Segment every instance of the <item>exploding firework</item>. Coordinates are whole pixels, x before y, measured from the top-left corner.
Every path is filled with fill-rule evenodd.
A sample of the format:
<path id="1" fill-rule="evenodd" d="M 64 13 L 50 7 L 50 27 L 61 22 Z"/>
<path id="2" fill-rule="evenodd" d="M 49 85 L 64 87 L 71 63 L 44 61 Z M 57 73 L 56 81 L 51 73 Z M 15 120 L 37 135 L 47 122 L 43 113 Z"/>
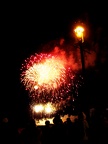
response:
<path id="1" fill-rule="evenodd" d="M 29 58 L 24 61 L 26 62 L 22 65 L 21 72 L 21 81 L 25 87 L 25 88 L 29 93 L 29 94 L 32 98 L 33 103 L 41 104 L 45 104 L 49 102 L 55 104 L 56 109 L 59 109 L 61 106 L 64 107 L 68 101 L 68 97 L 72 96 L 72 94 L 78 96 L 78 88 L 81 84 L 82 79 L 78 80 L 80 79 L 77 80 L 76 75 L 72 69 L 68 64 L 68 61 L 67 61 L 59 56 L 61 55 L 44 54 L 42 52 L 41 54 L 37 54 L 33 55 Z"/>

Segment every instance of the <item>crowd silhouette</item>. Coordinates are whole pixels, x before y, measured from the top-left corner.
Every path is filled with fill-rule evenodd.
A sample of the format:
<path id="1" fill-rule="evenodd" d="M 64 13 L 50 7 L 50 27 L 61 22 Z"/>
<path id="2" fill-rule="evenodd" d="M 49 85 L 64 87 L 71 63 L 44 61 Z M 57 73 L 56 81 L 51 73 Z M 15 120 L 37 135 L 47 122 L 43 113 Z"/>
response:
<path id="1" fill-rule="evenodd" d="M 69 116 L 65 122 L 64 123 L 60 117 L 60 115 L 56 115 L 53 120 L 53 124 L 51 124 L 49 120 L 46 120 L 45 122 L 45 126 L 37 126 L 35 120 L 36 119 L 30 119 L 24 126 L 20 127 L 16 127 L 15 124 L 10 123 L 10 121 L 6 118 L 2 119 L 0 127 L 1 134 L 0 143 L 3 144 L 7 143 L 16 144 L 97 144 L 95 143 L 102 144 L 107 144 L 108 142 L 108 137 L 107 133 L 108 129 L 108 124 L 107 117 L 98 114 L 100 113 L 93 111 L 91 115 L 90 116 L 90 121 L 88 122 L 86 118 L 86 115 L 82 112 L 81 111 L 78 115 L 78 119 L 77 117 L 73 123 L 70 118 Z"/>

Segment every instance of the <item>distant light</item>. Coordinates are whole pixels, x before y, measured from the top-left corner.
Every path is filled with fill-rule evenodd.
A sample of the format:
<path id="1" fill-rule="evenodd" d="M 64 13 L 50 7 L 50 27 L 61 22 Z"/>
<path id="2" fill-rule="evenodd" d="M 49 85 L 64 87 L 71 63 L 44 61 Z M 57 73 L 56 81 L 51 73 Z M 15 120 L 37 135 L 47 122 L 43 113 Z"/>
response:
<path id="1" fill-rule="evenodd" d="M 43 112 L 46 114 L 50 114 L 55 112 L 56 110 L 56 108 L 50 103 L 46 103 L 48 104 L 38 104 L 33 107 L 34 112 L 38 113 Z"/>
<path id="2" fill-rule="evenodd" d="M 45 106 L 45 113 L 52 113 L 54 111 L 54 107 L 49 103 Z"/>
<path id="3" fill-rule="evenodd" d="M 46 113 L 51 113 L 52 110 L 51 107 L 46 107 L 45 110 Z"/>
<path id="4" fill-rule="evenodd" d="M 41 112 L 42 112 L 44 108 L 43 105 L 39 104 L 41 105 L 36 105 L 34 106 L 34 110 L 36 113 Z"/>

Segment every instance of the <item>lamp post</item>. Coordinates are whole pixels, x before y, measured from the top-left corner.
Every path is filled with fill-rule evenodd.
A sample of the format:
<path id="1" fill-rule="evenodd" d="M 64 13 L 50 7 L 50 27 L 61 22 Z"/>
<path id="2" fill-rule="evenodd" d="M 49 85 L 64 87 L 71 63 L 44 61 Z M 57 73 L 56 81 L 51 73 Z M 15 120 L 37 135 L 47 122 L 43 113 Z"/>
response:
<path id="1" fill-rule="evenodd" d="M 74 30 L 75 33 L 78 40 L 78 45 L 80 49 L 81 60 L 82 68 L 82 73 L 84 81 L 85 81 L 85 67 L 84 52 L 83 44 L 84 42 L 84 28 L 81 26 L 77 26 Z M 82 106 L 83 104 L 85 108 L 84 109 L 85 112 L 88 120 L 89 122 L 89 108 L 87 102 L 85 104 L 85 98 L 86 100 L 85 93 L 85 87 L 84 85 L 83 89 L 84 87 L 83 92 L 84 97 L 83 95 L 80 100 L 83 99 L 84 104 L 83 102 L 81 106 L 84 107 Z"/>
<path id="2" fill-rule="evenodd" d="M 74 30 L 78 43 L 77 43 L 79 48 L 80 48 L 81 63 L 82 67 L 82 75 L 85 82 L 85 67 L 84 52 L 83 46 L 84 40 L 84 28 L 81 26 L 77 26 Z M 83 94 L 80 99 L 80 104 L 81 108 L 80 106 L 79 110 L 81 111 L 83 110 L 80 110 L 81 109 L 83 108 L 84 111 L 86 111 L 86 115 L 88 115 L 88 111 L 87 113 L 88 109 L 86 106 L 85 99 L 85 89 L 84 88 L 86 87 L 82 87 L 83 93 Z"/>
<path id="3" fill-rule="evenodd" d="M 77 26 L 74 31 L 78 40 L 78 42 L 80 49 L 81 59 L 82 69 L 82 73 L 84 77 L 85 68 L 85 64 L 84 57 L 83 49 L 84 35 L 84 28 L 81 26 Z"/>

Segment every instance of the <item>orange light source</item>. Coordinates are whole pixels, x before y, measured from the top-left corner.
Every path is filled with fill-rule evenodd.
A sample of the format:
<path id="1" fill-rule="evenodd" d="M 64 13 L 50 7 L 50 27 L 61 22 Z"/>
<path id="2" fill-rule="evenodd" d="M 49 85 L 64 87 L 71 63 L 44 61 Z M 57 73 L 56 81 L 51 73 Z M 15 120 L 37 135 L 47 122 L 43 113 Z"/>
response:
<path id="1" fill-rule="evenodd" d="M 74 30 L 77 37 L 82 40 L 83 43 L 84 41 L 84 33 L 83 35 L 84 31 L 84 28 L 81 26 L 77 26 L 75 30 Z"/>

